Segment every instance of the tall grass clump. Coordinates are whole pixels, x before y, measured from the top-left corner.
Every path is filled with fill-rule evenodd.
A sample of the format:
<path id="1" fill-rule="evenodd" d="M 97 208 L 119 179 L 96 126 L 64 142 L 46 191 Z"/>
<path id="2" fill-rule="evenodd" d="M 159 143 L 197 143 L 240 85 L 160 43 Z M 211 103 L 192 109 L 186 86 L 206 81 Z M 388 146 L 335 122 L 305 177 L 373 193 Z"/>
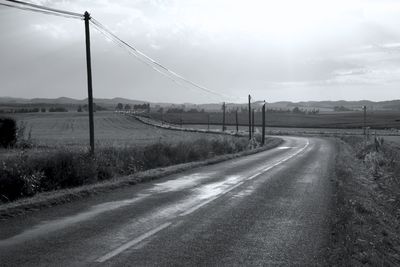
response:
<path id="1" fill-rule="evenodd" d="M 359 137 L 352 136 L 354 137 L 343 137 L 342 139 L 347 143 L 352 146 L 355 152 L 356 157 L 362 160 L 370 172 L 376 178 L 383 176 L 385 172 L 392 173 L 395 177 L 399 177 L 400 173 L 400 148 L 391 144 L 384 142 L 384 139 L 377 137 L 369 140 Z"/>
<path id="2" fill-rule="evenodd" d="M 201 139 L 190 142 L 182 142 L 177 144 L 157 143 L 142 147 L 125 147 L 121 148 L 109 147 L 98 148 L 94 157 L 84 150 L 61 148 L 40 153 L 32 153 L 28 150 L 23 150 L 17 155 L 11 156 L 0 161 L 0 202 L 9 202 L 19 198 L 32 196 L 41 192 L 74 187 L 106 180 L 119 175 L 130 175 L 140 171 L 177 164 L 207 159 L 219 155 L 239 152 L 248 149 L 248 142 L 245 138 L 227 137 L 221 137 L 212 139 Z"/>
<path id="3" fill-rule="evenodd" d="M 16 143 L 17 139 L 17 125 L 15 120 L 11 118 L 0 117 L 0 146 L 6 148 L 11 147 Z"/>

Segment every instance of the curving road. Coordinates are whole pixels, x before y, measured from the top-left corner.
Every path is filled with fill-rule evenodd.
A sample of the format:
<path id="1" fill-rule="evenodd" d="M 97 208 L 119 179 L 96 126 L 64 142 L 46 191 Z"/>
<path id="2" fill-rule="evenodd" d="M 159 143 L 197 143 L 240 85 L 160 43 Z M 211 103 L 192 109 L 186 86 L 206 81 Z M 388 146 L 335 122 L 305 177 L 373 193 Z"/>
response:
<path id="1" fill-rule="evenodd" d="M 331 188 L 330 176 L 332 171 L 336 148 L 330 141 L 317 138 L 283 137 L 285 141 L 281 146 L 271 150 L 170 176 L 153 182 L 120 189 L 71 203 L 35 212 L 25 217 L 17 217 L 0 223 L 0 266 L 98 266 L 195 266 L 282 265 L 323 265 L 330 236 Z"/>

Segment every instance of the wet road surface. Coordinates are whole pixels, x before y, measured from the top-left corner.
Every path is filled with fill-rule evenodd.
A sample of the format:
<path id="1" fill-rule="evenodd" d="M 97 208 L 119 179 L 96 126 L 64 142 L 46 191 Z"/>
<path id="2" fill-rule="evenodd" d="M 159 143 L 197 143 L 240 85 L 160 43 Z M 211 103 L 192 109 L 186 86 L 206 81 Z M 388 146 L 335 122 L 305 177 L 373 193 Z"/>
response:
<path id="1" fill-rule="evenodd" d="M 311 265 L 324 264 L 325 250 L 329 242 L 329 221 L 331 209 L 331 184 L 330 180 L 335 154 L 335 148 L 331 141 L 317 138 L 295 137 L 282 137 L 285 141 L 281 146 L 268 151 L 168 176 L 153 182 L 128 187 L 59 206 L 50 208 L 0 222 L 0 266 L 7 266 L 164 266 L 226 266 Z"/>

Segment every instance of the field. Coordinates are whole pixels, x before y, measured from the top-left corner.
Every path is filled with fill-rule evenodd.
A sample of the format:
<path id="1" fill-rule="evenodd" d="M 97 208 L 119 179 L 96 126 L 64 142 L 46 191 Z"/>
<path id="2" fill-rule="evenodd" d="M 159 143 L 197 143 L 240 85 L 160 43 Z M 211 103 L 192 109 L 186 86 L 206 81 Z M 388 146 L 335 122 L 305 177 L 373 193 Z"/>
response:
<path id="1" fill-rule="evenodd" d="M 151 144 L 157 142 L 176 143 L 182 141 L 184 142 L 202 138 L 209 135 L 198 133 L 190 133 L 166 130 L 157 128 L 140 123 L 133 118 L 111 112 L 98 112 L 94 114 L 95 134 L 95 141 L 98 146 L 121 146 L 132 145 L 139 146 Z M 31 131 L 31 138 L 35 145 L 49 147 L 66 146 L 77 146 L 88 145 L 89 141 L 89 137 L 88 114 L 75 112 L 62 112 L 58 113 L 37 113 L 15 114 L 12 115 L 17 121 L 19 125 L 25 125 L 25 133 L 26 137 Z"/>
<path id="2" fill-rule="evenodd" d="M 266 122 L 267 126 L 280 127 L 316 128 L 329 128 L 352 129 L 359 129 L 363 127 L 363 112 L 359 111 L 353 111 L 351 112 L 323 112 L 311 115 L 287 113 L 275 113 L 267 112 L 266 117 Z M 171 113 L 163 114 L 162 118 L 167 121 L 179 124 L 182 122 L 184 124 L 208 124 L 208 116 L 209 114 L 210 123 L 220 125 L 222 121 L 222 113 Z M 388 111 L 367 111 L 366 125 L 374 129 L 388 129 L 393 128 L 400 129 L 400 112 Z M 238 120 L 240 125 L 248 125 L 248 112 L 243 113 L 239 113 Z M 226 117 L 226 124 L 235 124 L 235 113 L 227 112 Z M 261 125 L 261 112 L 255 112 L 255 121 L 256 125 Z M 151 115 L 156 118 L 161 119 L 161 115 L 156 113 Z"/>
<path id="3" fill-rule="evenodd" d="M 116 147 L 130 145 L 141 146 L 159 142 L 176 143 L 180 141 L 189 141 L 198 139 L 209 135 L 202 133 L 181 132 L 161 129 L 140 123 L 133 118 L 112 112 L 95 112 L 95 140 L 97 146 Z M 56 112 L 52 113 L 23 113 L 11 115 L 17 120 L 19 125 L 25 125 L 25 136 L 31 133 L 31 137 L 34 144 L 40 147 L 77 146 L 85 146 L 89 144 L 88 114 L 84 112 Z M 315 134 L 335 134 L 339 133 L 362 134 L 361 124 L 362 118 L 360 113 L 331 113 L 315 115 L 283 114 L 267 114 L 267 134 L 294 134 L 298 133 Z M 394 130 L 390 126 L 397 127 L 400 122 L 396 119 L 400 114 L 387 112 L 374 112 L 367 117 L 367 124 L 376 127 L 379 135 L 399 135 L 398 130 Z M 207 128 L 207 113 L 194 113 L 172 114 L 163 114 L 163 119 L 172 122 L 179 124 L 182 118 L 184 124 L 195 123 L 187 127 L 194 128 Z M 221 113 L 211 113 L 210 118 L 210 129 L 220 129 Z M 240 130 L 247 131 L 246 113 L 239 115 Z M 227 123 L 234 124 L 234 114 L 230 113 L 226 118 Z M 256 125 L 259 121 L 260 114 L 256 112 Z M 235 126 L 227 126 L 228 130 L 235 130 Z M 398 137 L 393 137 L 390 141 L 397 141 Z M 153 117 L 158 118 L 159 114 L 152 114 Z M 355 127 L 348 127 L 351 122 Z M 302 127 L 294 127 L 302 125 Z"/>
<path id="4" fill-rule="evenodd" d="M 18 122 L 20 129 L 25 127 L 26 138 L 32 146 L 20 141 L 15 148 L 0 150 L 0 203 L 13 201 L 19 198 L 32 196 L 40 192 L 50 191 L 95 183 L 113 178 L 134 174 L 141 171 L 184 163 L 205 160 L 221 155 L 238 153 L 251 148 L 247 139 L 217 134 L 187 132 L 162 129 L 144 124 L 129 116 L 110 112 L 95 112 L 95 137 L 97 145 L 93 156 L 88 153 L 88 116 L 84 113 L 61 112 L 63 113 L 46 113 L 18 114 L 13 116 Z M 272 147 L 279 144 L 280 140 L 276 138 L 270 138 L 267 143 Z M 20 149 L 27 147 L 32 149 Z"/>

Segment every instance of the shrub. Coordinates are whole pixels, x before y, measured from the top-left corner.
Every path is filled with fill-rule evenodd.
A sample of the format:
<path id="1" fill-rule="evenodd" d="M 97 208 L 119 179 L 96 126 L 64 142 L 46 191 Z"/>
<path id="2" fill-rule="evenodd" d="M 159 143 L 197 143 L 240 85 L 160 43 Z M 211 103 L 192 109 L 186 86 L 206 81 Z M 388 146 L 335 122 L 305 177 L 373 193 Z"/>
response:
<path id="1" fill-rule="evenodd" d="M 44 177 L 44 174 L 40 171 L 33 169 L 29 163 L 25 154 L 22 153 L 12 160 L 3 161 L 0 167 L 0 201 L 11 201 L 23 197 L 31 196 L 35 194 L 40 191 L 40 185 L 41 181 Z"/>
<path id="2" fill-rule="evenodd" d="M 16 122 L 14 119 L 10 118 L 0 118 L 0 146 L 7 148 L 12 146 L 16 143 L 17 139 L 17 129 Z"/>
<path id="3" fill-rule="evenodd" d="M 191 142 L 182 142 L 175 145 L 163 143 L 158 143 L 144 147 L 104 148 L 99 148 L 94 158 L 86 151 L 69 150 L 65 148 L 45 153 L 35 153 L 29 154 L 25 150 L 21 153 L 0 162 L 0 202 L 8 202 L 23 197 L 31 196 L 39 192 L 68 188 L 105 180 L 117 175 L 130 175 L 139 171 L 209 158 L 215 155 L 238 152 L 247 149 L 247 141 L 243 138 L 224 138 L 202 139 Z"/>
<path id="4" fill-rule="evenodd" d="M 21 121 L 18 126 L 17 129 L 17 141 L 15 145 L 19 148 L 24 148 L 22 149 L 34 147 L 33 146 L 31 135 L 31 130 L 32 130 L 31 128 L 27 134 L 26 133 L 26 122 L 22 121 Z"/>

